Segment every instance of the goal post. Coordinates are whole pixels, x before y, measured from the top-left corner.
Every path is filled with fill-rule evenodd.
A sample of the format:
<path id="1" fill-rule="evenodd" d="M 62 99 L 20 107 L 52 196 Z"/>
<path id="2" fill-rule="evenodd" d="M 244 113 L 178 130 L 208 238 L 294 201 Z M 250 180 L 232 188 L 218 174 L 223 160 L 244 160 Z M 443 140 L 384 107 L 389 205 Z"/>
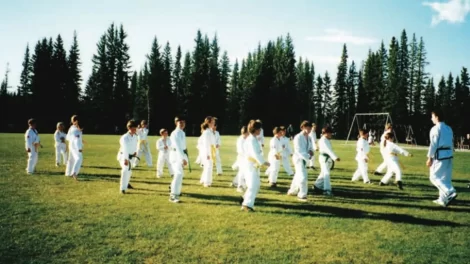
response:
<path id="1" fill-rule="evenodd" d="M 381 125 L 383 124 L 382 129 L 385 128 L 386 123 L 393 123 L 391 116 L 389 113 L 356 113 L 351 123 L 351 124 L 345 144 L 346 146 L 350 140 L 353 131 L 355 131 L 357 136 L 360 129 L 364 129 L 365 122 L 358 120 L 362 117 L 370 117 L 368 118 L 375 116 L 379 117 L 380 124 L 383 119 L 384 121 Z M 395 138 L 395 143 L 397 140 L 394 129 L 393 131 Z M 353 128 L 357 126 L 357 130 Z M 370 127 L 366 129 L 370 130 Z M 368 123 L 373 123 L 372 121 Z M 377 121 L 375 123 L 377 126 Z"/>

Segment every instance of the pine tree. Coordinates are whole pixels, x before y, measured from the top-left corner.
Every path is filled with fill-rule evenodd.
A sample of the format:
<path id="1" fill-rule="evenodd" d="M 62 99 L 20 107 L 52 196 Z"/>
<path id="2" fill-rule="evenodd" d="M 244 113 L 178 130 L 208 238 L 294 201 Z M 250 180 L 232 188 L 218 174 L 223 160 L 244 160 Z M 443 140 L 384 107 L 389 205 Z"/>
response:
<path id="1" fill-rule="evenodd" d="M 63 110 L 55 114 L 59 120 L 66 120 L 70 115 L 69 109 L 70 105 L 66 104 L 69 101 L 66 101 L 68 93 L 67 92 L 67 87 L 69 79 L 69 74 L 67 62 L 67 56 L 66 52 L 64 48 L 63 41 L 60 35 L 58 35 L 55 42 L 52 57 L 52 66 L 51 66 L 55 76 L 54 77 L 50 93 L 50 98 L 54 101 L 57 108 Z"/>
<path id="2" fill-rule="evenodd" d="M 347 128 L 346 126 L 348 121 L 347 122 L 348 106 L 347 93 L 348 89 L 347 84 L 347 76 L 348 72 L 347 59 L 348 57 L 346 44 L 344 44 L 340 63 L 338 67 L 336 82 L 334 86 L 333 103 L 332 111 L 333 115 L 333 125 L 332 123 L 333 128 L 337 133 L 338 137 L 341 138 L 345 135 Z"/>
<path id="3" fill-rule="evenodd" d="M 415 110 L 415 121 L 421 120 L 422 115 L 423 111 L 422 107 L 424 98 L 423 97 L 423 93 L 424 93 L 427 75 L 425 68 L 428 64 L 427 59 L 427 53 L 425 49 L 423 38 L 421 37 L 418 47 L 416 62 L 417 66 L 416 71 L 414 83 L 415 88 L 414 89 L 414 103 L 413 103 Z"/>
<path id="4" fill-rule="evenodd" d="M 219 56 L 220 48 L 218 44 L 218 40 L 217 35 L 215 35 L 210 46 L 209 71 L 209 82 L 208 91 L 206 97 L 207 102 L 209 102 L 207 110 L 207 114 L 214 116 L 220 114 L 223 109 L 222 104 L 223 106 L 224 100 L 221 85 L 221 81 L 219 61 Z"/>
<path id="5" fill-rule="evenodd" d="M 280 113 L 280 118 L 279 123 L 284 124 L 291 123 L 292 117 L 297 117 L 299 111 L 297 107 L 296 100 L 297 99 L 296 90 L 295 86 L 297 82 L 295 73 L 296 61 L 295 53 L 294 49 L 293 40 L 288 33 L 285 40 L 285 60 L 284 69 L 285 73 L 284 80 L 284 87 L 281 91 L 284 93 L 282 95 L 285 100 L 286 105 L 290 105 L 284 111 Z"/>
<path id="6" fill-rule="evenodd" d="M 352 61 L 350 66 L 349 68 L 346 85 L 347 87 L 347 112 L 346 119 L 347 123 L 346 125 L 346 129 L 349 128 L 351 123 L 352 119 L 356 112 L 356 104 L 357 90 L 358 78 L 358 74 L 356 70 L 356 66 L 354 61 Z"/>
<path id="7" fill-rule="evenodd" d="M 171 48 L 169 42 L 167 42 L 163 51 L 162 58 L 163 67 L 162 72 L 162 93 L 161 95 L 165 101 L 166 105 L 167 105 L 166 112 L 169 117 L 174 116 L 176 107 L 175 108 L 175 103 L 172 85 L 173 81 L 172 78 L 173 66 L 173 62 L 171 52 Z M 173 124 L 173 120 L 170 118 L 165 118 L 161 124 L 165 127 L 169 127 Z"/>
<path id="8" fill-rule="evenodd" d="M 369 103 L 368 105 L 369 100 L 367 96 L 367 93 L 364 86 L 363 75 L 362 70 L 359 70 L 358 75 L 358 83 L 357 88 L 358 92 L 357 99 L 356 113 L 368 113 L 369 111 Z"/>
<path id="9" fill-rule="evenodd" d="M 395 111 L 397 118 L 395 122 L 402 123 L 407 123 L 408 113 L 408 96 L 409 78 L 410 80 L 409 73 L 410 70 L 409 63 L 408 38 L 405 30 L 403 30 L 401 36 L 399 48 L 399 76 L 398 97 L 396 102 Z"/>
<path id="10" fill-rule="evenodd" d="M 442 76 L 440 81 L 438 84 L 438 88 L 436 96 L 435 107 L 444 110 L 446 107 L 446 102 L 449 102 L 450 100 L 450 96 L 447 95 L 446 81 L 445 80 L 444 76 Z"/>
<path id="11" fill-rule="evenodd" d="M 223 120 L 219 120 L 220 126 L 219 124 L 219 129 L 221 130 L 225 128 L 225 122 L 224 124 L 225 116 L 225 112 L 227 104 L 227 95 L 229 83 L 231 69 L 230 68 L 230 59 L 229 59 L 227 51 L 224 51 L 220 63 L 220 97 L 219 97 L 221 101 L 220 100 L 219 108 L 217 109 L 219 117 Z"/>
<path id="12" fill-rule="evenodd" d="M 430 116 L 432 111 L 435 110 L 435 88 L 433 78 L 429 78 L 427 83 L 426 88 L 424 95 L 424 103 L 423 108 L 425 116 Z"/>
<path id="13" fill-rule="evenodd" d="M 310 72 L 306 72 L 307 75 L 308 73 L 307 84 L 310 86 L 309 89 L 311 95 L 309 98 L 309 107 L 308 105 L 309 111 L 309 120 L 316 122 L 315 120 L 317 120 L 315 104 L 316 98 L 316 88 L 315 71 L 315 67 L 313 62 L 311 62 L 310 67 Z"/>
<path id="14" fill-rule="evenodd" d="M 227 105 L 226 116 L 225 114 L 227 120 L 226 125 L 231 133 L 237 134 L 238 131 L 242 124 L 239 117 L 239 111 L 241 100 L 241 92 L 239 82 L 239 66 L 238 59 L 236 59 L 234 64 L 227 96 Z"/>
<path id="15" fill-rule="evenodd" d="M 388 74 L 389 68 L 388 70 L 389 59 L 389 55 L 387 54 L 387 50 L 384 44 L 383 39 L 379 50 L 379 55 L 381 63 L 381 71 L 382 81 L 382 86 L 384 90 L 385 91 L 388 84 Z"/>
<path id="16" fill-rule="evenodd" d="M 453 112 L 452 105 L 455 101 L 455 92 L 454 79 L 452 73 L 449 73 L 448 77 L 446 81 L 445 101 L 443 103 L 443 110 L 448 120 L 447 120 L 449 124 L 453 125 L 455 121 L 455 113 Z"/>
<path id="17" fill-rule="evenodd" d="M 410 60 L 410 82 L 408 88 L 408 111 L 410 116 L 414 115 L 415 111 L 417 111 L 416 107 L 414 104 L 414 100 L 415 90 L 417 89 L 416 76 L 418 72 L 419 63 L 418 60 L 419 60 L 418 55 L 418 46 L 415 34 L 413 33 L 412 41 L 411 42 L 410 46 L 411 52 L 409 60 Z"/>
<path id="18" fill-rule="evenodd" d="M 172 78 L 173 80 L 173 86 L 174 90 L 173 90 L 175 102 L 176 102 L 175 113 L 177 114 L 182 112 L 183 108 L 183 103 L 182 103 L 184 99 L 183 93 L 182 82 L 182 67 L 181 63 L 182 55 L 181 48 L 178 44 L 173 72 Z"/>
<path id="19" fill-rule="evenodd" d="M 189 98 L 191 98 L 192 73 L 192 62 L 191 55 L 188 51 L 185 55 L 184 60 L 183 67 L 181 75 L 181 80 L 182 98 L 180 99 L 181 107 L 180 112 L 176 113 L 178 114 L 182 114 L 186 116 L 188 116 L 189 103 Z"/>
<path id="20" fill-rule="evenodd" d="M 388 80 L 385 93 L 384 94 L 386 99 L 384 101 L 384 110 L 392 114 L 394 117 L 398 111 L 397 107 L 398 103 L 400 81 L 399 62 L 399 49 L 398 42 L 395 37 L 393 37 L 390 44 L 389 51 L 389 58 L 387 67 L 388 69 Z"/>
<path id="21" fill-rule="evenodd" d="M 160 50 L 160 46 L 158 43 L 157 37 L 154 37 L 152 44 L 150 53 L 147 57 L 148 63 L 148 75 L 147 80 L 148 84 L 148 100 L 149 104 L 148 111 L 148 122 L 156 129 L 161 126 L 164 121 L 164 118 L 168 118 L 161 115 L 161 113 L 166 112 L 169 106 L 166 98 L 164 98 L 163 83 L 163 69 L 162 56 Z"/>
<path id="22" fill-rule="evenodd" d="M 29 44 L 27 44 L 27 45 L 22 65 L 23 67 L 20 78 L 20 84 L 18 87 L 18 94 L 23 97 L 26 96 L 30 96 L 32 92 L 31 91 L 31 84 L 32 66 L 32 62 L 30 57 L 30 53 Z"/>
<path id="23" fill-rule="evenodd" d="M 325 118 L 324 119 L 324 114 L 323 110 L 325 101 L 324 103 L 323 98 L 324 100 L 323 91 L 323 79 L 321 75 L 319 74 L 316 81 L 315 91 L 314 95 L 316 99 L 314 103 L 316 114 L 316 121 L 318 126 L 323 127 Z"/>
<path id="24" fill-rule="evenodd" d="M 68 72 L 69 76 L 66 90 L 65 100 L 67 107 L 68 105 L 69 114 L 74 112 L 78 110 L 81 91 L 81 80 L 82 82 L 80 67 L 81 64 L 80 59 L 80 52 L 78 44 L 77 35 L 74 31 L 73 42 L 71 48 L 70 48 L 67 60 Z"/>
<path id="25" fill-rule="evenodd" d="M 461 120 L 469 116 L 470 116 L 470 77 L 467 68 L 463 67 L 461 71 L 460 77 L 461 85 L 462 99 L 460 100 L 464 103 L 462 107 L 463 109 L 460 116 Z M 469 133 L 470 129 L 470 123 L 465 120 L 461 122 L 464 124 L 463 128 L 462 128 L 465 133 Z"/>
<path id="26" fill-rule="evenodd" d="M 137 92 L 138 94 L 138 76 L 137 72 L 134 72 L 131 79 L 130 86 L 130 100 L 129 106 L 131 110 L 131 118 L 135 120 L 139 120 L 138 109 L 137 107 L 138 103 Z"/>
<path id="27" fill-rule="evenodd" d="M 331 79 L 329 76 L 329 74 L 327 70 L 323 78 L 323 85 L 322 89 L 323 101 L 322 108 L 323 106 L 322 112 L 324 116 L 324 125 L 331 125 L 332 121 L 332 114 L 333 109 L 331 107 Z"/>
<path id="28" fill-rule="evenodd" d="M 118 125 L 125 124 L 132 116 L 133 112 L 131 102 L 129 99 L 130 95 L 129 82 L 130 82 L 131 66 L 129 51 L 129 47 L 126 42 L 127 38 L 127 34 L 124 29 L 122 23 L 119 28 L 115 30 L 115 39 L 112 50 L 114 50 L 115 63 L 115 74 L 113 95 L 114 113 L 114 124 Z"/>

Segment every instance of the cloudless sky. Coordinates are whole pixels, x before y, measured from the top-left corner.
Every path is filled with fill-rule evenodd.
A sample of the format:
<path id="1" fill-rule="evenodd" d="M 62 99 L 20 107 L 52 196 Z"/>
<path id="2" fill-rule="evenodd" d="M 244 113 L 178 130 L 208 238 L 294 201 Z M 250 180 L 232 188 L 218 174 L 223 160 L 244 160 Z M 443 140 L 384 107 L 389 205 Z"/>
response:
<path id="1" fill-rule="evenodd" d="M 91 72 L 91 59 L 96 50 L 96 43 L 111 23 L 122 24 L 127 32 L 133 70 L 141 69 L 155 35 L 162 46 L 169 40 L 174 54 L 179 44 L 184 52 L 193 50 L 196 31 L 200 29 L 211 37 L 217 32 L 221 49 L 227 51 L 232 61 L 243 58 L 260 43 L 265 43 L 289 32 L 294 40 L 296 54 L 314 62 L 317 74 L 328 70 L 334 79 L 344 40 L 347 42 L 349 58 L 359 64 L 366 58 L 369 48 L 376 50 L 383 39 L 387 48 L 392 36 L 400 37 L 401 31 L 406 28 L 410 41 L 413 33 L 424 38 L 429 64 L 427 71 L 435 77 L 451 73 L 459 74 L 462 66 L 470 68 L 470 24 L 465 17 L 470 10 L 462 11 L 465 3 L 470 4 L 470 0 L 429 0 L 438 4 L 426 5 L 420 0 L 241 0 L 234 1 L 210 0 L 181 0 L 177 1 L 147 0 L 126 1 L 122 0 L 82 0 L 78 1 L 62 0 L 16 0 L 12 1 L 0 0 L 0 80 L 2 79 L 8 62 L 10 70 L 10 86 L 15 90 L 19 82 L 25 48 L 28 43 L 32 54 L 37 41 L 44 37 L 55 37 L 61 33 L 68 53 L 75 29 L 77 32 L 81 56 L 83 87 Z M 448 2 L 454 5 L 441 5 Z"/>

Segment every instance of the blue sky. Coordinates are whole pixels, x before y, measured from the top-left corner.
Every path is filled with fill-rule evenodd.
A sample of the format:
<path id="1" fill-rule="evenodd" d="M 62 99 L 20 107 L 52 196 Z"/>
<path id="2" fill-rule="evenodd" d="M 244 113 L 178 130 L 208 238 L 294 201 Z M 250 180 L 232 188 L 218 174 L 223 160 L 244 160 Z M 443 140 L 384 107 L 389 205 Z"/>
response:
<path id="1" fill-rule="evenodd" d="M 412 33 L 424 38 L 430 64 L 427 69 L 434 77 L 451 72 L 458 75 L 462 66 L 470 67 L 470 19 L 467 15 L 470 11 L 470 0 L 380 0 L 240 0 L 236 1 L 210 0 L 184 0 L 176 1 L 142 0 L 131 1 L 117 0 L 85 0 L 77 1 L 55 0 L 17 0 L 2 2 L 0 12 L 0 79 L 2 79 L 8 62 L 10 70 L 10 85 L 15 89 L 18 84 L 25 47 L 28 42 L 32 51 L 40 38 L 61 34 L 68 50 L 70 46 L 74 30 L 77 31 L 81 53 L 82 75 L 85 83 L 91 71 L 91 60 L 99 38 L 111 23 L 123 24 L 127 32 L 133 69 L 137 70 L 142 67 L 154 36 L 163 44 L 169 41 L 175 53 L 177 45 L 181 45 L 183 51 L 192 50 L 196 33 L 199 28 L 211 37 L 217 32 L 222 50 L 226 50 L 232 60 L 246 56 L 247 52 L 256 48 L 259 42 L 263 43 L 289 32 L 294 40 L 296 54 L 314 62 L 317 73 L 324 73 L 327 69 L 334 77 L 341 53 L 343 42 L 347 43 L 350 58 L 359 63 L 366 58 L 369 48 L 377 49 L 383 39 L 388 48 L 392 35 L 398 37 L 405 27 L 411 40 Z"/>

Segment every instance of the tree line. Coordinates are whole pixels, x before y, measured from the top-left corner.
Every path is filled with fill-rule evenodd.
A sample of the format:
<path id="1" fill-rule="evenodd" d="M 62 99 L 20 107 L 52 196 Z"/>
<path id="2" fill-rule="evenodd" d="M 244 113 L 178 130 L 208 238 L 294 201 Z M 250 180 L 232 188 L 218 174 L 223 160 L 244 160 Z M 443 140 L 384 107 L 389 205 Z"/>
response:
<path id="1" fill-rule="evenodd" d="M 32 55 L 27 45 L 24 57 L 20 83 L 16 92 L 8 92 L 8 71 L 0 87 L 0 100 L 3 121 L 0 127 L 1 131 L 22 131 L 26 120 L 32 116 L 40 120 L 40 131 L 51 132 L 58 120 L 67 121 L 72 114 L 81 114 L 87 133 L 114 133 L 117 126 L 121 131 L 127 119 L 148 120 L 151 133 L 156 134 L 161 127 L 172 128 L 174 115 L 185 115 L 187 119 L 187 135 L 199 135 L 199 124 L 206 115 L 218 116 L 219 130 L 224 134 L 239 134 L 239 128 L 255 117 L 261 119 L 268 132 L 273 126 L 293 124 L 295 128 L 301 120 L 307 119 L 317 123 L 318 127 L 329 125 L 333 127 L 337 138 L 346 138 L 353 117 L 356 113 L 389 112 L 395 124 L 412 125 L 417 141 L 425 143 L 430 126 L 429 115 L 434 108 L 442 108 L 448 117 L 448 121 L 458 136 L 470 132 L 470 125 L 464 118 L 470 114 L 470 83 L 468 70 L 464 67 L 455 77 L 450 72 L 447 78 L 436 80 L 426 71 L 428 63 L 424 40 L 413 34 L 410 41 L 406 30 L 402 31 L 400 38 L 392 37 L 387 48 L 383 41 L 377 51 L 370 50 L 366 59 L 358 64 L 349 60 L 347 47 L 344 43 L 335 81 L 328 72 L 316 73 L 313 61 L 296 56 L 292 38 L 288 33 L 257 47 L 248 53 L 246 57 L 231 64 L 227 52 L 222 50 L 216 34 L 211 38 L 199 31 L 194 38 L 194 50 L 183 52 L 180 46 L 176 46 L 176 56 L 172 57 L 172 48 L 169 42 L 163 44 L 155 36 L 143 67 L 137 71 L 132 71 L 126 32 L 123 25 L 116 26 L 113 22 L 99 39 L 92 61 L 93 65 L 92 72 L 86 81 L 84 90 L 80 89 L 82 83 L 79 44 L 75 33 L 72 45 L 66 53 L 60 34 L 55 39 L 45 38 L 37 42 Z M 367 122 L 383 125 L 376 117 Z"/>

